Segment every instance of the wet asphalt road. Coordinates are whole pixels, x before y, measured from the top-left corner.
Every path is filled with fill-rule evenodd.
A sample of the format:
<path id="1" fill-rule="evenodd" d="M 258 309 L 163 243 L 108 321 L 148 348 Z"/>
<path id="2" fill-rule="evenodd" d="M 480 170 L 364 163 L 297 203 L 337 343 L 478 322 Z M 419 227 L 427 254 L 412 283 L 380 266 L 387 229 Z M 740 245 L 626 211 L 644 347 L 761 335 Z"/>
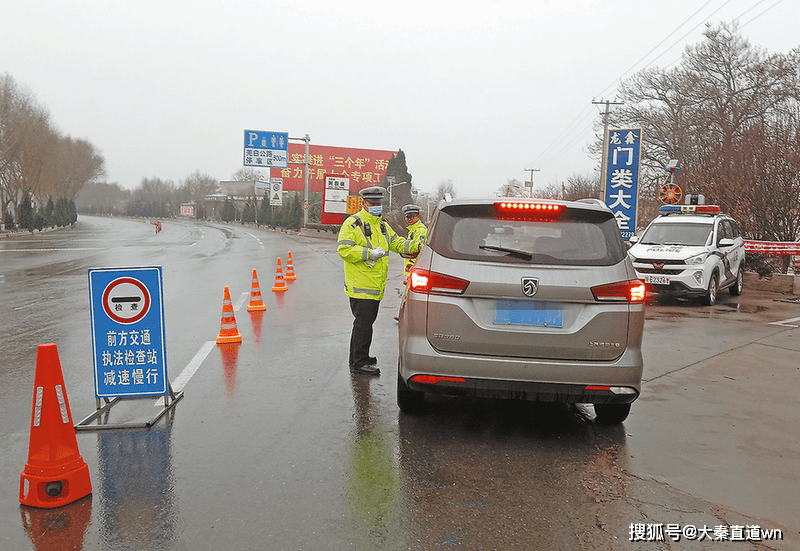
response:
<path id="1" fill-rule="evenodd" d="M 76 228 L 0 240 L 0 550 L 222 549 L 800 549 L 800 438 L 797 391 L 800 386 L 800 303 L 790 297 L 747 291 L 736 300 L 725 292 L 713 309 L 684 301 L 658 300 L 647 311 L 643 393 L 623 426 L 595 426 L 591 407 L 437 399 L 419 416 L 400 415 L 394 401 L 397 342 L 394 315 L 399 305 L 401 263 L 393 256 L 389 287 L 377 322 L 374 349 L 383 372 L 379 379 L 349 375 L 346 350 L 352 320 L 342 288 L 342 269 L 333 241 L 230 225 L 167 220 L 160 235 L 147 222 L 82 216 Z M 154 429 L 78 432 L 79 449 L 91 472 L 92 496 L 57 510 L 39 510 L 18 505 L 19 476 L 26 463 L 37 344 L 56 342 L 74 421 L 94 411 L 87 271 L 90 267 L 163 266 L 169 376 L 174 382 L 189 365 L 198 368 L 183 386 L 185 397 Z M 782 530 L 781 540 L 719 541 L 649 537 L 657 525 L 751 527 Z M 230 286 L 242 345 L 213 345 L 219 331 L 223 287 Z M 109 420 L 120 423 L 150 419 L 157 409 L 152 398 L 115 406 Z M 284 294 L 271 293 L 277 256 L 285 263 L 290 250 L 298 277 Z M 258 317 L 245 309 L 253 268 L 257 268 L 268 311 Z M 631 537 L 631 523 L 643 530 Z"/>

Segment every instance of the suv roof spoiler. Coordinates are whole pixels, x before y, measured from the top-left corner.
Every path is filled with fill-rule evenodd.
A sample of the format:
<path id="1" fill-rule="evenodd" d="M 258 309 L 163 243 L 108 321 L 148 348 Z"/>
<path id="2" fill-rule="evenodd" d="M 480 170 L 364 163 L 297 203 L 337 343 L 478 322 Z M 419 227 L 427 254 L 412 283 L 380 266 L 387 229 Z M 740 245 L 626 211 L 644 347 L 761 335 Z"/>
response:
<path id="1" fill-rule="evenodd" d="M 606 203 L 599 199 L 595 198 L 584 198 L 582 199 L 578 199 L 576 202 L 591 204 L 597 206 L 610 210 Z"/>

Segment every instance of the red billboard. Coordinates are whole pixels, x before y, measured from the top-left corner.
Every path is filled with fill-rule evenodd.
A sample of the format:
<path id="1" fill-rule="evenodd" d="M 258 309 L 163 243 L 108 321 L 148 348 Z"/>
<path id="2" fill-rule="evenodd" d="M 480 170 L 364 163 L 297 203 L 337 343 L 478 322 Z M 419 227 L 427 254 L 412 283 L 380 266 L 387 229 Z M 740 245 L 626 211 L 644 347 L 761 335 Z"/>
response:
<path id="1" fill-rule="evenodd" d="M 364 188 L 380 184 L 384 178 L 389 160 L 398 152 L 392 151 L 327 146 L 310 144 L 309 149 L 309 191 L 323 192 L 325 188 L 325 175 L 335 174 L 350 178 L 350 193 L 355 193 Z M 289 143 L 289 165 L 286 169 L 271 168 L 271 176 L 283 178 L 283 191 L 301 191 L 305 190 L 304 171 L 305 143 Z"/>

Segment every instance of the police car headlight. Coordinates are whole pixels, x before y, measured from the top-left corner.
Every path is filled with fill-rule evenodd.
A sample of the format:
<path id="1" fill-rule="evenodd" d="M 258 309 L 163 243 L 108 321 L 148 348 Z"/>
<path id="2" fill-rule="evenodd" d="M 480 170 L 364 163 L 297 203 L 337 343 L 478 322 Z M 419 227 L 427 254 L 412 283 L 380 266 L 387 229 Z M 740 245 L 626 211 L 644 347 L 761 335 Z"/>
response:
<path id="1" fill-rule="evenodd" d="M 703 254 L 696 255 L 685 260 L 685 264 L 690 265 L 699 265 L 705 263 L 709 253 L 701 253 Z"/>

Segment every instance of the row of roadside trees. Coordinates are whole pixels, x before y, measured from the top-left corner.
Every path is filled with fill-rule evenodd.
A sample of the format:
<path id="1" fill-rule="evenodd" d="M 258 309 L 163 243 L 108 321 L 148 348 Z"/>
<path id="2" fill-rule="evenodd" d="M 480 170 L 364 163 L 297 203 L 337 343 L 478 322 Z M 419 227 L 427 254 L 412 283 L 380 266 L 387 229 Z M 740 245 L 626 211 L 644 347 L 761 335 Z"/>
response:
<path id="1" fill-rule="evenodd" d="M 17 84 L 10 74 L 0 74 L 0 229 L 13 229 L 17 226 L 31 230 L 52 225 L 68 225 L 76 220 L 74 199 L 83 186 L 105 175 L 103 158 L 91 143 L 62 134 L 51 121 L 48 110 L 40 105 L 32 93 Z"/>

